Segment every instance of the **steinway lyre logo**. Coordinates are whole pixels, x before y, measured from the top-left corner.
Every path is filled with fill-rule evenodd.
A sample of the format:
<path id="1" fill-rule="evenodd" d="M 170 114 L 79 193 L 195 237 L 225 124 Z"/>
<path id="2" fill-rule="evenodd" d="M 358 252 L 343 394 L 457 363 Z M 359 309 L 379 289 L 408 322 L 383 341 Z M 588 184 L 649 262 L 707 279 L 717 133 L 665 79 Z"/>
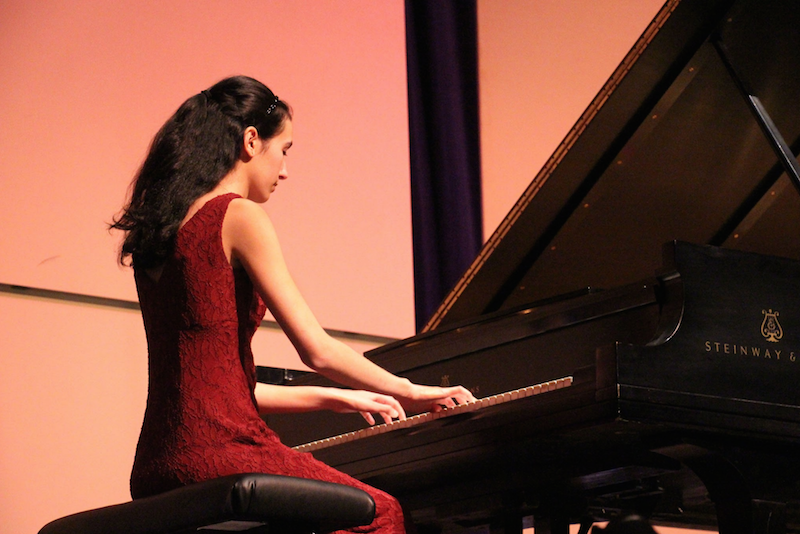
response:
<path id="1" fill-rule="evenodd" d="M 778 319 L 779 311 L 767 310 L 761 310 L 764 317 L 761 327 L 761 333 L 768 342 L 778 342 L 783 336 L 783 331 Z"/>

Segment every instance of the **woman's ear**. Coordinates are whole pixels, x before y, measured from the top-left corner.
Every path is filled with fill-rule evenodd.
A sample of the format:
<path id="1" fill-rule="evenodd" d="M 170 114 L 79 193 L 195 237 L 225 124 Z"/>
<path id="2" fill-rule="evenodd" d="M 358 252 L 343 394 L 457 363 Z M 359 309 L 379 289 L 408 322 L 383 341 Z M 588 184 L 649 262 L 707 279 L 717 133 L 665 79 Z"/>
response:
<path id="1" fill-rule="evenodd" d="M 257 129 L 252 126 L 248 126 L 243 133 L 243 156 L 245 155 L 249 158 L 253 157 L 257 153 L 260 140 Z"/>

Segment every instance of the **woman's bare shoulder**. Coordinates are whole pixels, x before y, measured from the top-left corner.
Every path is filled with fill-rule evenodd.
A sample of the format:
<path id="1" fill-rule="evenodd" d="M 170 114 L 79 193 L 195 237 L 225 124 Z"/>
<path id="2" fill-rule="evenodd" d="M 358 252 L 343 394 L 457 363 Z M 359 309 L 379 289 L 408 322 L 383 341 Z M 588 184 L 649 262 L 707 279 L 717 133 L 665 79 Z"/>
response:
<path id="1" fill-rule="evenodd" d="M 235 257 L 260 251 L 278 246 L 274 227 L 268 215 L 259 204 L 244 198 L 234 198 L 229 204 L 222 227 L 223 243 L 229 247 Z"/>
<path id="2" fill-rule="evenodd" d="M 225 222 L 233 224 L 235 226 L 243 225 L 262 224 L 269 222 L 269 216 L 260 205 L 246 198 L 238 197 L 230 201 L 225 218 Z"/>

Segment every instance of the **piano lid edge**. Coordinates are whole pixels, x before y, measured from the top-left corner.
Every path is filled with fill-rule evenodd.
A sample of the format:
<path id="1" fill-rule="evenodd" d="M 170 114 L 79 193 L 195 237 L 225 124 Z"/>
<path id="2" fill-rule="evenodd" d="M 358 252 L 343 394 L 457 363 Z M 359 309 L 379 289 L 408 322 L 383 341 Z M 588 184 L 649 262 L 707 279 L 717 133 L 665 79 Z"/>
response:
<path id="1" fill-rule="evenodd" d="M 571 212 L 592 186 L 586 184 L 587 175 L 598 172 L 592 168 L 604 160 L 610 161 L 614 157 L 607 154 L 619 143 L 619 132 L 636 129 L 628 124 L 637 117 L 649 115 L 649 105 L 658 100 L 651 92 L 656 89 L 665 91 L 689 59 L 718 25 L 726 12 L 735 4 L 735 0 L 717 0 L 710 2 L 695 2 L 691 0 L 669 0 L 654 18 L 550 158 L 484 245 L 473 262 L 447 295 L 424 327 L 421 332 L 501 309 L 504 294 L 512 292 L 518 280 L 538 258 L 558 231 L 560 220 L 566 220 L 565 210 Z M 587 157 L 574 154 L 587 146 L 596 145 L 589 162 L 582 164 L 586 174 L 567 176 L 563 168 L 565 160 L 575 167 L 574 159 Z M 653 65 L 642 65 L 641 57 L 654 56 L 650 61 L 657 61 L 661 71 L 653 74 Z M 623 108 L 620 116 L 608 118 L 609 108 Z M 528 244 L 525 250 L 508 241 L 521 241 Z M 525 227 L 526 235 L 520 236 L 519 227 Z M 537 210 L 529 209 L 535 199 Z M 637 99 L 631 99 L 631 91 L 636 93 Z M 598 118 L 605 123 L 597 127 Z"/>

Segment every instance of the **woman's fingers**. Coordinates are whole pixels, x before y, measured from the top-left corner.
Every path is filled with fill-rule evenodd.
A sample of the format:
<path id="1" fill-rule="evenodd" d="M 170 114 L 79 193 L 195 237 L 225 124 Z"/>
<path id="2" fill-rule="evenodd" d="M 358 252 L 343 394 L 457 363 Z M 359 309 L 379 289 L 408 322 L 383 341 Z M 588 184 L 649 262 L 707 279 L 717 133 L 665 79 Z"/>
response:
<path id="1" fill-rule="evenodd" d="M 375 424 L 375 420 L 373 416 L 370 412 L 366 412 L 362 411 L 360 413 L 367 423 L 371 426 Z"/>
<path id="2" fill-rule="evenodd" d="M 406 415 L 402 405 L 393 397 L 384 395 L 380 395 L 376 400 L 378 410 L 377 413 L 383 418 L 384 422 L 389 423 L 394 419 L 405 419 Z"/>
<path id="3" fill-rule="evenodd" d="M 462 386 L 457 386 L 450 389 L 449 394 L 449 398 L 454 399 L 459 404 L 463 404 L 476 401 L 476 399 L 472 393 L 468 390 Z"/>
<path id="4" fill-rule="evenodd" d="M 475 397 L 465 388 L 461 386 L 445 387 L 414 385 L 412 396 L 408 399 L 403 398 L 402 403 L 392 396 L 366 391 L 341 390 L 341 395 L 345 398 L 347 406 L 341 407 L 339 411 L 348 411 L 359 412 L 368 424 L 374 425 L 378 419 L 388 424 L 397 419 L 401 420 L 406 418 L 405 404 L 410 409 L 416 411 L 439 411 L 445 408 L 452 408 L 458 405 L 476 401 Z"/>
<path id="5" fill-rule="evenodd" d="M 412 396 L 408 401 L 407 406 L 413 409 L 418 409 L 434 411 L 439 411 L 444 408 L 452 408 L 458 405 L 476 401 L 475 398 L 469 390 L 461 386 L 441 387 L 416 385 Z"/>
<path id="6" fill-rule="evenodd" d="M 375 416 L 379 416 L 384 422 L 389 423 L 395 419 L 404 419 L 406 415 L 402 405 L 394 398 L 390 396 L 367 391 L 361 391 L 341 390 L 340 394 L 346 402 L 346 406 L 340 406 L 337 411 L 354 412 L 359 412 L 370 425 L 374 425 L 376 421 Z"/>

